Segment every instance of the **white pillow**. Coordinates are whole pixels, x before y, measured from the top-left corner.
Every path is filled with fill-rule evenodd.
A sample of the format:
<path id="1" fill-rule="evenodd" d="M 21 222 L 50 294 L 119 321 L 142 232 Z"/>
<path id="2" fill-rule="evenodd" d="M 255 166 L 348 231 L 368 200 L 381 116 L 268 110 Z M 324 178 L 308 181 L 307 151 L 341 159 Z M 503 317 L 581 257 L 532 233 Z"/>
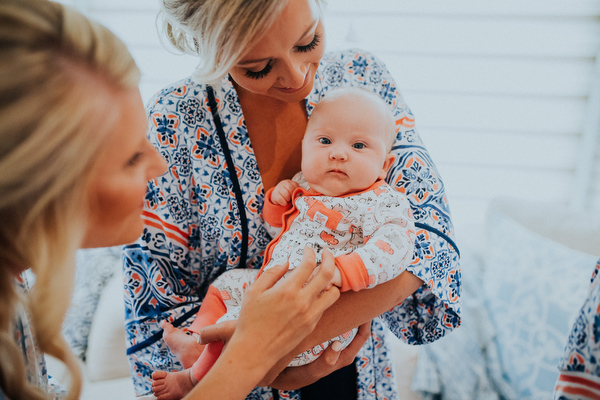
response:
<path id="1" fill-rule="evenodd" d="M 519 399 L 552 399 L 552 392 L 558 373 L 557 366 L 565 347 L 572 324 L 586 296 L 590 278 L 595 266 L 596 257 L 564 246 L 532 231 L 496 209 L 491 209 L 488 221 L 488 244 L 483 277 L 483 287 L 490 316 L 497 333 L 495 342 L 502 370 L 492 376 L 499 386 L 507 380 Z M 556 216 L 548 213 L 545 218 L 551 220 Z"/>
<path id="2" fill-rule="evenodd" d="M 123 278 L 121 273 L 117 272 L 109 280 L 100 297 L 97 308 L 92 321 L 88 343 L 86 367 L 87 378 L 91 381 L 96 381 L 126 377 L 130 377 L 130 369 L 126 354 L 126 342 L 124 322 Z"/>

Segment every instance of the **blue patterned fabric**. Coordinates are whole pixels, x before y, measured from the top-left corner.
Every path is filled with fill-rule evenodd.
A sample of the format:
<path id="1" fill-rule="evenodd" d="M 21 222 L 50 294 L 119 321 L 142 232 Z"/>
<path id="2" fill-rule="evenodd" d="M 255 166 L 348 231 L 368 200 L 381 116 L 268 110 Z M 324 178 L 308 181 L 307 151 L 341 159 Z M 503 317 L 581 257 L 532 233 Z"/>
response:
<path id="1" fill-rule="evenodd" d="M 495 354 L 493 346 L 495 330 L 484 305 L 486 299 L 483 282 L 481 261 L 472 250 L 463 248 L 461 254 L 461 263 L 463 295 L 461 319 L 462 319 L 461 329 L 427 346 L 419 346 L 418 361 L 410 388 L 419 394 L 423 400 L 498 400 L 502 398 L 496 391 L 499 387 L 494 384 L 488 375 L 488 371 L 493 368 L 493 362 L 490 358 L 490 352 Z"/>
<path id="2" fill-rule="evenodd" d="M 167 319 L 183 327 L 188 326 L 210 283 L 225 270 L 237 267 L 245 251 L 247 268 L 260 268 L 265 248 L 271 239 L 264 227 L 261 215 L 264 198 L 264 190 L 236 92 L 228 77 L 213 87 L 221 120 L 242 194 L 244 211 L 247 217 L 248 245 L 244 249 L 240 213 L 222 145 L 215 130 L 213 117 L 207 105 L 207 88 L 187 78 L 161 91 L 148 103 L 149 138 L 169 163 L 169 172 L 149 183 L 144 214 L 146 227 L 140 240 L 125 248 L 124 263 L 126 282 L 126 328 L 130 360 L 136 391 L 139 395 L 151 392 L 150 377 L 153 370 L 171 370 L 182 368 L 160 338 L 159 321 Z M 460 279 L 459 256 L 452 239 L 454 234 L 443 183 L 414 126 L 414 118 L 398 91 L 384 64 L 369 54 L 354 50 L 326 54 L 318 69 L 313 90 L 306 100 L 307 115 L 328 91 L 345 86 L 363 86 L 378 94 L 393 107 L 399 134 L 393 150 L 398 157 L 386 180 L 409 198 L 417 226 L 414 261 L 407 269 L 426 283 L 412 296 L 374 322 L 371 337 L 357 356 L 359 399 L 392 399 L 398 397 L 389 351 L 384 341 L 386 326 L 409 344 L 420 344 L 437 340 L 460 324 Z M 256 388 L 248 398 L 268 400 L 272 397 L 270 389 Z M 297 392 L 281 392 L 283 398 L 300 399 Z"/>
<path id="3" fill-rule="evenodd" d="M 14 338 L 20 348 L 22 349 L 25 362 L 27 380 L 42 389 L 47 395 L 48 399 L 59 400 L 66 398 L 67 392 L 62 386 L 48 375 L 45 358 L 43 353 L 38 347 L 35 341 L 29 315 L 23 306 L 19 304 L 16 314 L 16 319 L 14 322 Z M 27 297 L 31 289 L 30 281 L 27 276 L 31 276 L 27 270 L 15 279 L 15 287 L 20 296 Z M 6 397 L 0 389 L 0 399 L 6 399 Z"/>
<path id="4" fill-rule="evenodd" d="M 599 282 L 600 264 L 599 259 L 593 272 L 588 295 L 572 327 L 563 357 L 559 364 L 560 375 L 556 383 L 554 398 L 561 400 L 600 399 L 600 286 Z"/>

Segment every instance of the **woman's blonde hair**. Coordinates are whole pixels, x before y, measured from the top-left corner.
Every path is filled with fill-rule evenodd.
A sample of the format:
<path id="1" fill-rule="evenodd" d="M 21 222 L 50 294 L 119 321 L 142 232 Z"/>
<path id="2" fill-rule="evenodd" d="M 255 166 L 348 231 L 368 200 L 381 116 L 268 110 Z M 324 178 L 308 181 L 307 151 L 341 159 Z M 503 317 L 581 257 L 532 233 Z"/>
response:
<path id="1" fill-rule="evenodd" d="M 199 82 L 206 83 L 214 83 L 220 81 L 251 47 L 254 41 L 268 30 L 281 13 L 290 0 L 162 0 L 162 9 L 160 14 L 163 20 L 163 29 L 171 44 L 180 51 L 199 55 L 200 62 L 194 74 L 194 79 Z M 325 0 L 314 0 L 319 7 L 323 4 Z"/>
<path id="2" fill-rule="evenodd" d="M 74 251 L 81 246 L 87 227 L 88 197 L 91 175 L 118 112 L 116 102 L 110 98 L 121 89 L 138 87 L 140 73 L 124 44 L 106 28 L 59 4 L 44 0 L 1 0 L 0 5 L 0 136 L 0 388 L 10 399 L 45 399 L 45 393 L 28 382 L 22 350 L 15 344 L 13 331 L 16 307 L 22 302 L 30 316 L 37 344 L 42 351 L 64 362 L 73 377 L 68 399 L 78 399 L 81 389 L 81 379 L 78 364 L 61 334 L 62 321 L 70 302 L 74 277 Z M 14 276 L 26 268 L 31 268 L 35 276 L 35 285 L 26 300 L 16 294 Z"/>

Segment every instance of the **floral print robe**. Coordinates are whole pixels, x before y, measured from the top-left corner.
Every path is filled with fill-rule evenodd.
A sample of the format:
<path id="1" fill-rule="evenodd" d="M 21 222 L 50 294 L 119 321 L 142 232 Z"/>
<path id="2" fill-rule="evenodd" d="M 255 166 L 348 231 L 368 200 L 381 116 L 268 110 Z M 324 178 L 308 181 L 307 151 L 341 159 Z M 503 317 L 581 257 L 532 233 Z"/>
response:
<path id="1" fill-rule="evenodd" d="M 212 85 L 217 103 L 210 108 L 207 87 L 188 78 L 169 86 L 155 95 L 148 104 L 149 138 L 169 164 L 169 172 L 150 182 L 145 202 L 145 231 L 136 243 L 126 247 L 124 255 L 126 326 L 129 359 L 137 393 L 141 395 L 151 392 L 151 373 L 155 370 L 173 370 L 182 368 L 161 338 L 160 321 L 166 319 L 183 328 L 189 326 L 210 283 L 224 271 L 234 268 L 260 268 L 264 251 L 271 238 L 266 231 L 261 214 L 264 198 L 264 190 L 236 91 L 227 76 L 217 85 Z M 393 109 L 398 132 L 393 151 L 398 158 L 385 180 L 408 197 L 415 217 L 416 239 L 413 261 L 407 269 L 425 282 L 412 296 L 375 320 L 372 325 L 372 335 L 357 356 L 358 399 L 393 399 L 398 397 L 391 357 L 385 338 L 387 329 L 409 344 L 424 344 L 442 337 L 460 324 L 460 271 L 458 250 L 453 240 L 454 233 L 443 182 L 416 130 L 413 115 L 405 103 L 384 64 L 370 54 L 355 49 L 325 54 L 317 71 L 313 89 L 305 102 L 308 116 L 321 98 L 336 87 L 361 86 L 378 93 Z M 248 399 L 272 399 L 272 393 L 269 388 L 255 388 Z M 299 391 L 281 392 L 279 398 L 300 399 Z M 219 137 L 216 126 L 220 122 L 224 136 Z M 216 122 L 212 111 L 216 111 L 220 121 Z"/>

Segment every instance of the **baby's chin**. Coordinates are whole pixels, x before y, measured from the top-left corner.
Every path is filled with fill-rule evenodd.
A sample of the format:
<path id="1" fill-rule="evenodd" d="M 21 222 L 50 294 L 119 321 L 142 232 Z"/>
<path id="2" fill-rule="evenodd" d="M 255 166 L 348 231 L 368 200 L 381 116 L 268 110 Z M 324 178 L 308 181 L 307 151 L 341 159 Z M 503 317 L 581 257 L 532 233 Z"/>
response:
<path id="1" fill-rule="evenodd" d="M 324 185 L 314 185 L 314 186 L 309 184 L 310 187 L 317 192 L 325 196 L 336 197 L 344 196 L 345 195 L 351 192 L 346 189 L 342 190 L 335 190 L 337 189 L 330 186 Z"/>

